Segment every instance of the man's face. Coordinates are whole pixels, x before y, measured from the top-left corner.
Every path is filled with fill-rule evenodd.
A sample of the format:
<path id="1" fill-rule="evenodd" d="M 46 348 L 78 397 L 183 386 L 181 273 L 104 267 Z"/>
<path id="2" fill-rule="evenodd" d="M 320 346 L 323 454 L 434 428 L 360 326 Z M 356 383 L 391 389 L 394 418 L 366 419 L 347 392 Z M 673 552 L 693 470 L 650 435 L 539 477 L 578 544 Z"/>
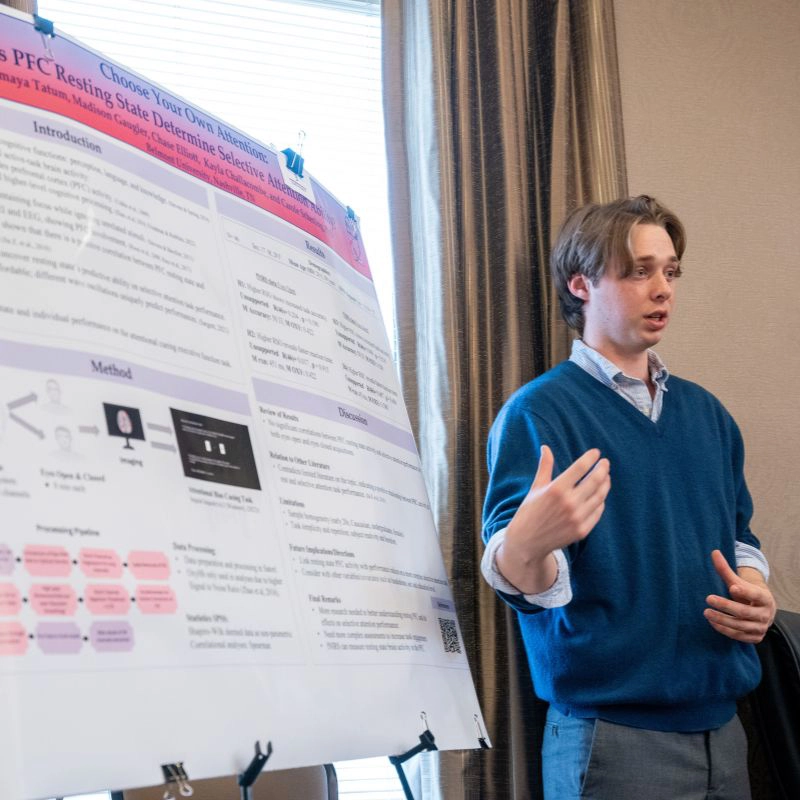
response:
<path id="1" fill-rule="evenodd" d="M 61 397 L 60 386 L 56 381 L 51 379 L 46 382 L 46 392 L 51 403 L 59 405 Z"/>
<path id="2" fill-rule="evenodd" d="M 660 341 L 674 307 L 675 299 L 675 280 L 680 274 L 679 264 L 672 241 L 664 228 L 650 224 L 641 224 L 633 227 L 630 238 L 635 267 L 629 277 L 619 278 L 611 265 L 596 286 L 585 280 L 578 282 L 576 295 L 584 299 L 584 341 L 615 363 L 621 364 L 636 358 Z"/>
<path id="3" fill-rule="evenodd" d="M 72 439 L 70 431 L 66 428 L 62 427 L 58 427 L 55 431 L 55 439 L 61 451 L 67 452 L 71 450 Z"/>

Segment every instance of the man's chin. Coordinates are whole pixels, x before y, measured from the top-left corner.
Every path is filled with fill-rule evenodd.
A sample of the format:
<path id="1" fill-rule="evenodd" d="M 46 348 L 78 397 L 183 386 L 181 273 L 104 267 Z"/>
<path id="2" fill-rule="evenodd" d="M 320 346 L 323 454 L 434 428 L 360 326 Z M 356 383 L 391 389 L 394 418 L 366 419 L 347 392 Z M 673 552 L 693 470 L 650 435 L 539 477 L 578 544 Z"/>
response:
<path id="1" fill-rule="evenodd" d="M 656 330 L 650 329 L 643 331 L 642 336 L 642 341 L 646 343 L 646 347 L 649 348 L 654 346 L 660 342 L 666 330 L 666 325 Z"/>

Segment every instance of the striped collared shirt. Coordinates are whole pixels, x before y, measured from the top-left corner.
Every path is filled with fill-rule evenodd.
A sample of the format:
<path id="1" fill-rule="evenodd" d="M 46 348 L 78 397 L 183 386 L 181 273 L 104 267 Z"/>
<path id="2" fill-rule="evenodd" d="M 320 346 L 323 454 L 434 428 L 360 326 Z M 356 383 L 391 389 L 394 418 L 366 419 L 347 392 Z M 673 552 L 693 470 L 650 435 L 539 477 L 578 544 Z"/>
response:
<path id="1" fill-rule="evenodd" d="M 570 360 L 604 385 L 621 395 L 652 421 L 657 423 L 663 406 L 664 393 L 668 391 L 666 384 L 669 374 L 665 365 L 655 351 L 647 350 L 648 368 L 651 380 L 656 389 L 653 398 L 645 381 L 625 375 L 622 370 L 595 350 L 588 346 L 580 339 L 573 341 Z"/>

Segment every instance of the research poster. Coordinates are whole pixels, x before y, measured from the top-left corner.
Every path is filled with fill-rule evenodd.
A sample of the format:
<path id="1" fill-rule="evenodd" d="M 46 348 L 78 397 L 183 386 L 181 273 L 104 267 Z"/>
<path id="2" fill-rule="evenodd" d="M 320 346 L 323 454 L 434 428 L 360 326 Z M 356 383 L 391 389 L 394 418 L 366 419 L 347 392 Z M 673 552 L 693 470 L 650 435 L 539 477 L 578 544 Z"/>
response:
<path id="1" fill-rule="evenodd" d="M 422 477 L 356 217 L 319 183 L 287 169 L 286 158 L 162 88 L 67 37 L 45 38 L 19 13 L 0 13 L 0 714 L 0 797 L 17 800 L 160 783 L 162 764 L 183 762 L 191 779 L 240 772 L 252 758 L 255 742 L 273 742 L 272 770 L 404 751 L 416 744 L 426 721 L 440 748 L 477 748 L 483 727 Z"/>

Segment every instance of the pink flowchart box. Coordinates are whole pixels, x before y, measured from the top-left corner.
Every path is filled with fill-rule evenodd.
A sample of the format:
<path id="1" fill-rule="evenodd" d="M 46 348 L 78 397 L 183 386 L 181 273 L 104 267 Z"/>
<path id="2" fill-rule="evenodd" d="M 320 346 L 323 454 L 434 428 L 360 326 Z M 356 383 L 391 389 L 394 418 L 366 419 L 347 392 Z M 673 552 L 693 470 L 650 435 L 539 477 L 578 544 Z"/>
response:
<path id="1" fill-rule="evenodd" d="M 128 592 L 122 586 L 114 585 L 91 585 L 86 588 L 84 595 L 85 604 L 90 613 L 97 615 L 113 615 L 128 614 L 131 602 Z"/>
<path id="2" fill-rule="evenodd" d="M 19 622 L 11 622 L 9 623 L 0 623 L 0 657 L 5 656 L 9 656 L 22 655 L 26 653 L 28 645 L 28 636 L 27 632 Z"/>
<path id="3" fill-rule="evenodd" d="M 0 575 L 10 575 L 14 570 L 15 563 L 13 553 L 9 547 L 4 544 L 0 544 Z"/>
<path id="4" fill-rule="evenodd" d="M 20 593 L 16 586 L 12 584 L 0 584 L 0 616 L 14 616 L 18 614 L 21 608 L 22 600 Z"/>
<path id="5" fill-rule="evenodd" d="M 37 626 L 35 635 L 37 643 L 44 654 L 52 655 L 66 655 L 79 653 L 82 646 L 83 640 L 79 627 L 74 623 L 42 622 Z"/>
<path id="6" fill-rule="evenodd" d="M 136 578 L 142 580 L 164 580 L 170 578 L 170 570 L 169 561 L 167 557 L 164 553 L 156 551 L 131 551 L 128 556 L 128 567 Z"/>
<path id="7" fill-rule="evenodd" d="M 37 614 L 45 616 L 71 616 L 75 613 L 77 606 L 77 596 L 71 586 L 62 584 L 35 584 L 30 587 L 29 596 L 31 606 Z"/>
<path id="8" fill-rule="evenodd" d="M 72 565 L 68 551 L 64 547 L 53 546 L 29 545 L 24 548 L 23 559 L 25 566 L 29 573 L 38 577 L 66 577 L 71 573 Z"/>
<path id="9" fill-rule="evenodd" d="M 136 602 L 142 613 L 147 614 L 169 614 L 174 613 L 177 609 L 177 599 L 172 589 L 168 586 L 150 585 L 138 585 L 136 595 Z"/>
<path id="10" fill-rule="evenodd" d="M 89 637 L 95 649 L 101 652 L 123 652 L 132 650 L 134 646 L 134 632 L 132 626 L 126 621 L 104 621 L 92 623 Z"/>
<path id="11" fill-rule="evenodd" d="M 84 548 L 79 551 L 79 564 L 82 571 L 88 578 L 121 578 L 123 571 L 122 562 L 118 554 L 112 550 Z"/>

